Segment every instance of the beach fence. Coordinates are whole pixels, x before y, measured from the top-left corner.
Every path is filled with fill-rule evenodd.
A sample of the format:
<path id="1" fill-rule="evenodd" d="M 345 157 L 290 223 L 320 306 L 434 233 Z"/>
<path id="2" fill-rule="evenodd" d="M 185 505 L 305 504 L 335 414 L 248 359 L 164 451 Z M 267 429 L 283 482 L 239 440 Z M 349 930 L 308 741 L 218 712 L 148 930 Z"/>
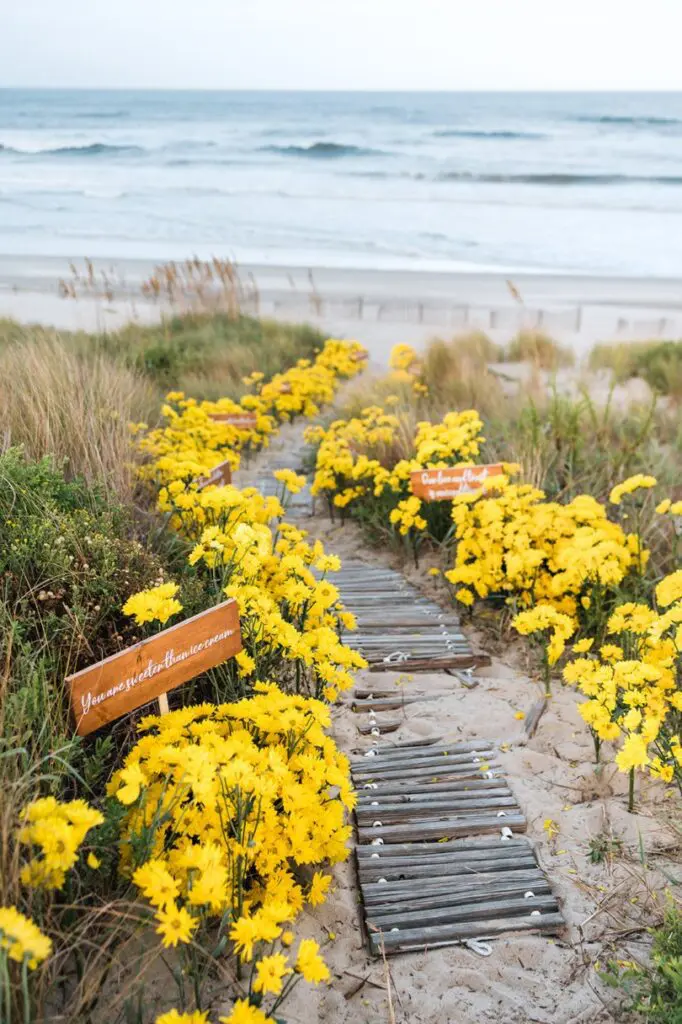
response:
<path id="1" fill-rule="evenodd" d="M 585 331 L 606 336 L 624 336 L 642 338 L 679 337 L 682 333 L 682 310 L 679 315 L 643 317 L 635 310 L 632 316 L 622 315 L 622 311 L 613 307 L 586 304 L 567 308 L 534 308 L 518 304 L 503 306 L 452 304 L 440 301 L 419 301 L 359 296 L 352 298 L 324 297 L 317 293 L 309 295 L 285 293 L 277 295 L 261 293 L 251 313 L 287 317 L 313 317 L 318 320 L 341 322 L 407 324 L 451 331 L 484 330 L 514 333 L 520 330 L 542 331 L 551 334 L 580 334 Z"/>

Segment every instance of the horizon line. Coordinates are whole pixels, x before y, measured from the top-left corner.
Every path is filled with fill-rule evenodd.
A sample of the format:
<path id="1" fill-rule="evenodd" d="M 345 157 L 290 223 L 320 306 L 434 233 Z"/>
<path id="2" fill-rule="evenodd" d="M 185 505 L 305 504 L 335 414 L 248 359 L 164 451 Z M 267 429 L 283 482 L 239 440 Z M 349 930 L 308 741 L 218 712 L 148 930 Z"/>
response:
<path id="1" fill-rule="evenodd" d="M 474 87 L 430 88 L 424 87 L 396 88 L 321 87 L 273 86 L 269 87 L 223 86 L 219 87 L 199 86 L 99 85 L 95 86 L 81 85 L 0 85 L 0 92 L 100 92 L 117 93 L 136 92 L 159 93 L 253 93 L 348 94 L 419 94 L 442 95 L 467 94 L 579 94 L 621 94 L 682 95 L 682 85 L 677 88 L 643 87 L 638 88 L 613 86 L 608 88 L 602 87 Z"/>

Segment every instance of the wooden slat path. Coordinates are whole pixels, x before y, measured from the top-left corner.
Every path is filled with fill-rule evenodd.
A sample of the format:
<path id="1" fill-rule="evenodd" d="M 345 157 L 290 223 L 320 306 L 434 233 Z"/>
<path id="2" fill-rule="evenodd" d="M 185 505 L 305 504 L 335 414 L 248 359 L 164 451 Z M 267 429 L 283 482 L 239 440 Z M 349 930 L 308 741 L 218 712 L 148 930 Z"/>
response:
<path id="1" fill-rule="evenodd" d="M 373 749 L 351 760 L 351 771 L 358 798 L 355 813 L 358 841 L 356 859 L 369 950 L 376 957 L 522 932 L 558 933 L 565 923 L 549 882 L 524 834 L 527 821 L 499 766 L 495 745 L 485 740 L 451 742 L 441 736 L 379 745 L 379 736 L 399 729 L 405 716 L 394 712 L 439 699 L 451 690 L 453 680 L 444 674 L 426 693 L 400 693 L 394 690 L 359 689 L 349 703 L 353 711 L 368 715 L 359 725 L 359 734 L 372 736 Z M 488 658 L 473 654 L 454 610 L 444 611 L 393 570 L 351 560 L 329 578 L 339 589 L 344 605 L 356 616 L 358 630 L 348 635 L 348 642 L 366 658 L 371 670 L 421 671 L 464 670 L 490 663 Z M 287 451 L 278 456 L 269 452 L 266 470 L 257 465 L 239 471 L 239 486 L 256 486 L 265 495 L 280 494 L 281 486 L 271 474 L 277 468 L 301 469 L 302 452 Z M 308 485 L 298 496 L 290 496 L 288 519 L 314 515 L 314 504 Z M 471 685 L 465 672 L 459 671 L 460 683 Z"/>
<path id="2" fill-rule="evenodd" d="M 344 560 L 341 571 L 331 574 L 330 579 L 339 590 L 342 601 L 355 616 L 358 628 L 346 639 L 368 662 L 371 670 L 437 671 L 446 668 L 469 668 L 489 661 L 473 655 L 467 639 L 462 632 L 459 619 L 454 610 L 446 611 L 423 595 L 398 572 L 390 568 L 375 566 L 356 560 Z"/>
<path id="3" fill-rule="evenodd" d="M 298 473 L 302 473 L 305 458 L 311 450 L 304 445 L 281 451 L 266 451 L 264 455 L 267 466 L 259 467 L 259 457 L 255 458 L 255 464 L 252 469 L 246 462 L 235 476 L 241 486 L 255 487 L 265 496 L 276 496 L 282 498 L 283 484 L 276 480 L 272 473 L 279 469 L 291 469 Z M 302 490 L 296 495 L 285 492 L 284 503 L 286 507 L 286 519 L 298 519 L 310 517 L 314 514 L 314 500 L 310 487 L 310 482 L 308 479 Z"/>
<path id="4" fill-rule="evenodd" d="M 351 773 L 357 793 L 356 821 L 358 841 L 356 860 L 369 949 L 374 956 L 425 949 L 516 932 L 558 932 L 565 923 L 550 884 L 525 836 L 526 820 L 496 761 L 494 745 L 487 741 L 448 742 L 438 738 L 433 742 L 377 747 L 351 760 Z"/>

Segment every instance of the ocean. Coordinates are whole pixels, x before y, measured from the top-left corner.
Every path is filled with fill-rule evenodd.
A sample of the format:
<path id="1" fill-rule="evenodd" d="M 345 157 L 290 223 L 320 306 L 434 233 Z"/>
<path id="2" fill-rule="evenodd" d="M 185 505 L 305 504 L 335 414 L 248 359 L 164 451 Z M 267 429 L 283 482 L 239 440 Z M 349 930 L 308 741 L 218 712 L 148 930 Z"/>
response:
<path id="1" fill-rule="evenodd" d="M 682 277 L 682 94 L 308 93 L 0 90 L 0 255 L 165 259 L 218 255 L 247 263 L 291 266 L 437 270 L 492 270 Z"/>

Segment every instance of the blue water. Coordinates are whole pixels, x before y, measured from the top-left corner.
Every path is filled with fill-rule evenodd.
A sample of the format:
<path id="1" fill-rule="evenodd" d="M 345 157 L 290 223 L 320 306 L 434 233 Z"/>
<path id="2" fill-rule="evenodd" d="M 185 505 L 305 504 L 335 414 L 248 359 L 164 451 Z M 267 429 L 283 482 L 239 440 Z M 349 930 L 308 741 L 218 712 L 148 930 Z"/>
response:
<path id="1" fill-rule="evenodd" d="M 119 92 L 0 90 L 0 254 L 163 258 L 218 255 L 249 262 L 291 265 L 434 269 L 518 269 L 682 277 L 682 94 L 464 94 Z"/>

